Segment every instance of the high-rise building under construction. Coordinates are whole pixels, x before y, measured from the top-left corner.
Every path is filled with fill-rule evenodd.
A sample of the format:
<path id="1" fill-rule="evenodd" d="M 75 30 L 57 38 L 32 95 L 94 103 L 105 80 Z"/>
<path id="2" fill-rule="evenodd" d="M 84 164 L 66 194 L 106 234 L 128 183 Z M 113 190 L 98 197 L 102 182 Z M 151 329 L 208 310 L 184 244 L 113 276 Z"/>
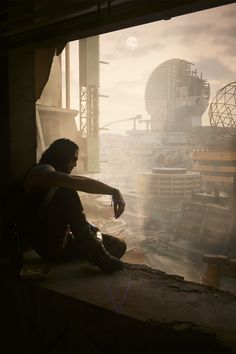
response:
<path id="1" fill-rule="evenodd" d="M 202 73 L 199 74 L 196 69 L 193 68 L 193 64 L 185 60 L 179 59 L 170 59 L 159 65 L 151 74 L 147 82 L 145 93 L 145 101 L 146 109 L 151 118 L 151 129 L 154 131 L 189 131 L 192 127 L 201 126 L 201 121 L 202 115 L 206 109 L 208 104 L 210 93 L 209 83 L 202 77 Z"/>

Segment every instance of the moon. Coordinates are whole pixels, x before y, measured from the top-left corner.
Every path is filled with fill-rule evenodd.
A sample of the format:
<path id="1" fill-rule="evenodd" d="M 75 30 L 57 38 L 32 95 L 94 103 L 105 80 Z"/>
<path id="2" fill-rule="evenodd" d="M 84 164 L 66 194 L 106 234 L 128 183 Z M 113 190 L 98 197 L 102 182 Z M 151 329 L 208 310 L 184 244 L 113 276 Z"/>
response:
<path id="1" fill-rule="evenodd" d="M 137 49 L 137 48 L 139 45 L 137 38 L 133 37 L 128 37 L 126 40 L 126 46 L 125 44 L 126 49 L 132 50 L 132 51 L 136 49 Z"/>

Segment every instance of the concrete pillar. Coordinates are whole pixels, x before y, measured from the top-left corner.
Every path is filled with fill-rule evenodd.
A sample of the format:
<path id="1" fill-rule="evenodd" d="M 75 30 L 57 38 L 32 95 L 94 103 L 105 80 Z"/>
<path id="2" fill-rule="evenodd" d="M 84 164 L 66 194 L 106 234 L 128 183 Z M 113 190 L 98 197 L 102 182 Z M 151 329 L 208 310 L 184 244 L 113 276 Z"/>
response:
<path id="1" fill-rule="evenodd" d="M 5 221 L 8 210 L 6 210 L 6 196 L 12 185 L 21 179 L 27 169 L 35 162 L 36 148 L 35 100 L 35 78 L 34 55 L 34 50 L 27 48 L 11 49 L 0 58 L 0 73 L 1 77 L 0 84 L 1 88 L 0 121 L 0 147 L 1 151 L 0 156 L 1 175 L 0 194 L 0 245 L 4 239 L 5 229 Z"/>
<path id="2" fill-rule="evenodd" d="M 36 131 L 35 108 L 35 54 L 33 49 L 22 48 L 9 51 L 9 133 L 10 155 L 10 180 L 14 181 L 20 179 L 28 168 L 36 161 Z"/>
<path id="3" fill-rule="evenodd" d="M 10 166 L 9 157 L 10 153 L 9 138 L 8 139 L 9 133 L 9 103 L 8 80 L 8 56 L 6 52 L 5 55 L 0 57 L 0 78 L 1 76 L 0 85 L 1 90 L 0 101 L 0 152 L 1 150 L 0 157 L 0 210 L 0 255 L 4 254 L 3 247 L 3 243 L 4 225 L 3 221 L 4 217 L 4 208 L 3 197 L 6 185 L 7 185 L 9 176 L 9 164 Z"/>

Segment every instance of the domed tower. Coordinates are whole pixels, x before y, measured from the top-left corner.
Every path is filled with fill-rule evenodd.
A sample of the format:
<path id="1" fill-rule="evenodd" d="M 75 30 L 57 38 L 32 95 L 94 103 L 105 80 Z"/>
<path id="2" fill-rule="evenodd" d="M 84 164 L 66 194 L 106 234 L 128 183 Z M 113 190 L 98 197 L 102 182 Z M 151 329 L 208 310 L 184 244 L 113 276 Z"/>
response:
<path id="1" fill-rule="evenodd" d="M 151 74 L 147 82 L 145 90 L 145 101 L 146 109 L 151 118 L 151 126 L 153 131 L 184 131 L 189 130 L 195 126 L 201 126 L 201 118 L 208 105 L 210 90 L 209 83 L 202 78 L 202 72 L 199 76 L 196 69 L 193 69 L 193 64 L 185 60 L 179 59 L 170 59 L 159 65 Z"/>

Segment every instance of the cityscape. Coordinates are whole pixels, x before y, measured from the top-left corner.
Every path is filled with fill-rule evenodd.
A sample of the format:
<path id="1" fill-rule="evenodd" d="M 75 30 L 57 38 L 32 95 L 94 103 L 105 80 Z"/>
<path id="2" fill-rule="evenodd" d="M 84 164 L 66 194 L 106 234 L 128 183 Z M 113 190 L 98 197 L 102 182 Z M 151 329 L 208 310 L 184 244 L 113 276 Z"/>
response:
<path id="1" fill-rule="evenodd" d="M 126 211 L 118 221 L 112 217 L 111 199 L 106 196 L 94 196 L 82 194 L 83 203 L 89 217 L 102 231 L 124 238 L 128 246 L 124 261 L 144 264 L 171 274 L 175 274 L 189 281 L 202 282 L 227 289 L 235 286 L 232 281 L 222 285 L 216 275 L 209 276 L 211 270 L 220 264 L 228 265 L 236 252 L 234 230 L 235 197 L 236 148 L 235 144 L 236 98 L 235 67 L 224 67 L 225 76 L 219 77 L 216 59 L 212 57 L 212 67 L 205 65 L 208 59 L 200 53 L 201 61 L 183 51 L 187 58 L 173 56 L 167 51 L 163 57 L 161 43 L 147 44 L 145 48 L 160 57 L 156 66 L 145 66 L 145 80 L 142 85 L 143 96 L 134 104 L 129 99 L 132 84 L 123 87 L 124 95 L 127 90 L 127 99 L 122 95 L 123 105 L 112 107 L 113 98 L 112 75 L 108 84 L 106 70 L 115 70 L 123 49 L 127 52 L 127 62 L 144 55 L 138 37 L 142 27 L 143 32 L 148 32 L 147 26 L 155 27 L 153 23 L 135 28 L 127 30 L 125 48 L 112 54 L 105 49 L 105 40 L 109 45 L 112 35 L 122 38 L 125 30 L 97 37 L 92 37 L 68 44 L 60 57 L 55 56 L 49 80 L 37 104 L 38 154 L 54 140 L 65 136 L 77 141 L 80 147 L 79 164 L 73 173 L 88 175 L 120 189 L 126 202 Z M 204 11 L 201 19 L 203 28 L 207 21 L 210 30 L 215 16 L 222 18 L 229 15 L 230 10 L 235 10 L 235 5 L 229 5 L 221 8 Z M 199 13 L 182 17 L 185 27 L 196 26 L 196 19 Z M 165 33 L 170 36 L 172 23 Z M 228 37 L 231 44 L 230 25 L 229 21 Z M 133 82 L 134 93 L 138 82 Z M 94 60 L 86 60 L 90 54 Z M 133 77 L 131 71 L 128 83 Z M 179 27 L 177 18 L 176 31 Z M 114 81 L 117 75 L 114 71 Z M 215 74 L 213 68 L 216 64 Z"/>

